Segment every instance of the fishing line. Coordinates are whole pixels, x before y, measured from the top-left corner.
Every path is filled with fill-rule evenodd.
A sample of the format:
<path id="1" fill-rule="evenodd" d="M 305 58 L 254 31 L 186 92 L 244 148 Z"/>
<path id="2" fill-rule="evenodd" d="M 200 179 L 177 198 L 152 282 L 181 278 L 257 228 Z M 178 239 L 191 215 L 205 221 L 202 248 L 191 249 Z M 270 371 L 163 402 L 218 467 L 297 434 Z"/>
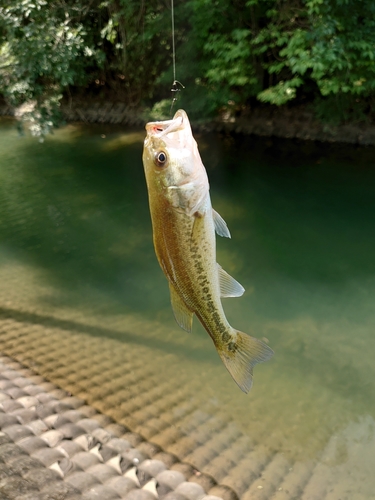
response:
<path id="1" fill-rule="evenodd" d="M 173 85 L 175 84 L 176 80 L 176 66 L 175 47 L 175 36 L 174 17 L 174 0 L 171 0 L 171 13 L 172 33 L 172 49 L 173 69 Z"/>
<path id="2" fill-rule="evenodd" d="M 172 50 L 173 72 L 173 81 L 171 90 L 172 94 L 172 101 L 170 111 L 171 115 L 174 104 L 177 100 L 177 96 L 176 92 L 182 91 L 177 86 L 178 83 L 181 87 L 181 88 L 185 88 L 183 84 L 176 79 L 176 65 L 175 42 L 175 37 L 174 14 L 174 0 L 171 0 L 171 13 L 172 35 Z"/>

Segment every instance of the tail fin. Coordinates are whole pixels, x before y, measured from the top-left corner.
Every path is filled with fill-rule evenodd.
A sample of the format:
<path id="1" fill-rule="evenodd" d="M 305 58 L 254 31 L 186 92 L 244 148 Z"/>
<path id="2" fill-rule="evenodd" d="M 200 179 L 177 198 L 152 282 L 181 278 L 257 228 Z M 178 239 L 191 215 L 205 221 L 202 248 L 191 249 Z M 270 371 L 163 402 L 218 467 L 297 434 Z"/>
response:
<path id="1" fill-rule="evenodd" d="M 253 371 L 253 367 L 258 363 L 266 361 L 270 359 L 274 353 L 270 347 L 262 341 L 237 330 L 232 330 L 233 342 L 223 348 L 222 345 L 218 350 L 220 356 L 227 369 L 237 384 L 243 392 L 248 393 L 252 387 Z"/>

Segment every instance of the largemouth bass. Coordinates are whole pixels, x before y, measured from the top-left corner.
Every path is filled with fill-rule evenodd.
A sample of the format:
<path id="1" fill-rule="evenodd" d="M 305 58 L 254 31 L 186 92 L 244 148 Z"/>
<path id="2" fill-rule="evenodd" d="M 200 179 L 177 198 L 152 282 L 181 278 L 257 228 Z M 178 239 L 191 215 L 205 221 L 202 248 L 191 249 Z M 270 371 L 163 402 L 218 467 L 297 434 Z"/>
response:
<path id="1" fill-rule="evenodd" d="M 237 297 L 243 294 L 244 288 L 216 263 L 216 251 L 215 232 L 224 237 L 231 237 L 227 225 L 221 217 L 211 206 L 207 174 L 199 154 L 197 144 L 193 137 L 188 117 L 184 110 L 178 110 L 172 120 L 147 123 L 146 128 L 147 134 L 144 144 L 143 160 L 148 190 L 150 210 L 153 228 L 153 238 L 156 254 L 161 267 L 169 282 L 171 302 L 175 318 L 180 327 L 190 333 L 194 313 L 212 339 L 219 355 L 231 375 L 243 392 L 247 393 L 252 386 L 253 368 L 255 364 L 268 360 L 273 354 L 272 349 L 262 341 L 232 328 L 226 318 L 221 302 L 221 297 Z"/>

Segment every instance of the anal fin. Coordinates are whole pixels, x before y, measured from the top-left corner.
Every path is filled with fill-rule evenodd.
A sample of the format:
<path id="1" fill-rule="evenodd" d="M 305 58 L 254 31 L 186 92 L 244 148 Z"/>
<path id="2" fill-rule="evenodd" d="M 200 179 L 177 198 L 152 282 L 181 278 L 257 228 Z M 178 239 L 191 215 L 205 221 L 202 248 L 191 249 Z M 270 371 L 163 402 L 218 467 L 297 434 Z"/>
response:
<path id="1" fill-rule="evenodd" d="M 176 291 L 173 285 L 169 282 L 170 295 L 171 299 L 171 303 L 175 319 L 179 326 L 186 331 L 190 333 L 192 330 L 193 314 L 187 307 Z"/>
<path id="2" fill-rule="evenodd" d="M 222 298 L 229 297 L 237 297 L 242 296 L 245 290 L 244 287 L 231 276 L 218 264 L 217 264 L 219 279 L 220 291 L 220 295 Z"/>

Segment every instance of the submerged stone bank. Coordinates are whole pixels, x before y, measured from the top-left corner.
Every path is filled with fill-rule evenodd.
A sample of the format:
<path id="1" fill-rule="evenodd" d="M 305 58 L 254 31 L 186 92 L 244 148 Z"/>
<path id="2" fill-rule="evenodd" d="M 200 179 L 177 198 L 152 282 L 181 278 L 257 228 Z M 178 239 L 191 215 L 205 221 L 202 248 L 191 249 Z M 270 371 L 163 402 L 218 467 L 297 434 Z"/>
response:
<path id="1" fill-rule="evenodd" d="M 340 142 L 349 144 L 368 145 L 375 145 L 375 123 L 349 123 L 337 126 L 323 123 L 315 118 L 313 112 L 305 108 L 280 108 L 267 106 L 248 109 L 239 117 L 227 113 L 214 120 L 192 123 L 194 129 L 200 131 L 223 131 L 268 137 L 293 138 L 304 140 L 327 142 Z M 146 120 L 139 110 L 132 109 L 122 102 L 110 101 L 91 101 L 68 102 L 62 103 L 61 109 L 64 120 L 68 122 L 101 123 L 138 126 L 143 126 Z M 10 106 L 2 103 L 0 107 L 0 116 L 14 116 L 18 113 Z"/>

